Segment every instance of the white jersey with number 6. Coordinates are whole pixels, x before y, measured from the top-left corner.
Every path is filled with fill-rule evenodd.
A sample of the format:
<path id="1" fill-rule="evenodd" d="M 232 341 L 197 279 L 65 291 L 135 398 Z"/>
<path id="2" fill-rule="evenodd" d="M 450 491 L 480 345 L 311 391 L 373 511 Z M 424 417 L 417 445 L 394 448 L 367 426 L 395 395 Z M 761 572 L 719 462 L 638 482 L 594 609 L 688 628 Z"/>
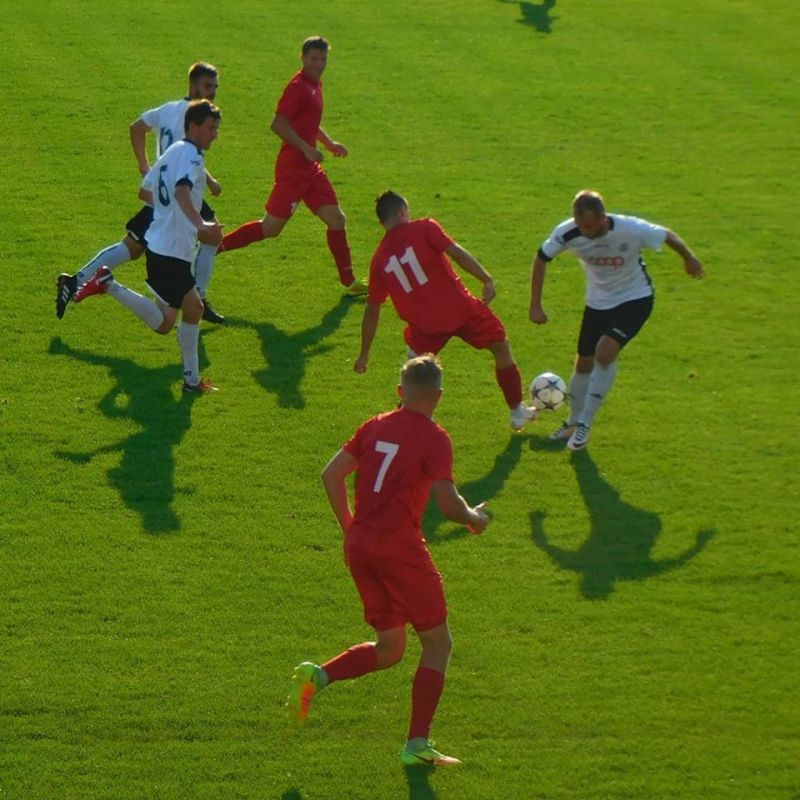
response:
<path id="1" fill-rule="evenodd" d="M 653 289 L 641 252 L 642 248 L 660 250 L 666 238 L 667 232 L 665 228 L 638 218 L 615 214 L 608 215 L 609 229 L 604 235 L 596 238 L 587 238 L 581 234 L 573 219 L 565 220 L 556 227 L 538 251 L 539 257 L 547 263 L 565 250 L 572 252 L 582 263 L 587 279 L 585 304 L 591 308 L 603 310 L 613 308 L 625 302 L 651 296 Z"/>
<path id="2" fill-rule="evenodd" d="M 205 182 L 204 155 L 197 145 L 183 138 L 171 146 L 151 168 L 141 185 L 153 193 L 154 220 L 147 232 L 147 246 L 152 252 L 190 262 L 193 260 L 197 242 L 197 230 L 176 201 L 174 192 L 179 185 L 189 186 L 192 207 L 199 213 L 202 205 Z"/>

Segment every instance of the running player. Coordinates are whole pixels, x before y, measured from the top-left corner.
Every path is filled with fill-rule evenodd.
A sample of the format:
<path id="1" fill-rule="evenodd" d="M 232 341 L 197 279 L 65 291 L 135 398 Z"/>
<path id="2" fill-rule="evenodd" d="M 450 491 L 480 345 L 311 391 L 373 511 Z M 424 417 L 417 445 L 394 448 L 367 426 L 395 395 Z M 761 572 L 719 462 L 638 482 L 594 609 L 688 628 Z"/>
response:
<path id="1" fill-rule="evenodd" d="M 529 421 L 536 418 L 537 410 L 524 404 L 520 371 L 512 355 L 504 326 L 488 306 L 495 295 L 495 287 L 491 276 L 473 256 L 459 245 L 432 219 L 411 220 L 408 201 L 391 190 L 377 197 L 376 214 L 386 233 L 372 259 L 370 271 L 368 300 L 362 321 L 361 350 L 354 364 L 355 371 L 361 373 L 367 370 L 370 349 L 379 324 L 381 305 L 390 296 L 398 315 L 408 323 L 403 336 L 411 354 L 427 352 L 438 353 L 452 336 L 456 336 L 478 349 L 488 349 L 494 357 L 496 379 L 509 408 L 512 429 L 519 430 Z M 457 276 L 448 260 L 448 256 L 467 272 L 483 283 L 482 302 L 472 295 Z"/>
<path id="2" fill-rule="evenodd" d="M 146 136 L 149 131 L 154 131 L 157 159 L 173 144 L 184 137 L 184 118 L 189 102 L 196 99 L 214 100 L 219 84 L 217 68 L 205 62 L 197 62 L 190 67 L 188 96 L 180 100 L 172 101 L 145 112 L 130 125 L 130 138 L 140 174 L 145 177 L 150 168 L 146 146 Z M 101 250 L 74 275 L 63 273 L 57 278 L 56 312 L 59 319 L 63 317 L 68 304 L 79 287 L 90 280 L 102 265 L 112 270 L 124 262 L 138 259 L 145 250 L 147 231 L 153 219 L 153 207 L 148 202 L 126 224 L 126 234 L 122 241 Z M 205 298 L 213 267 L 217 248 L 201 242 L 196 256 L 195 271 L 197 287 L 204 304 L 203 320 L 221 324 L 225 319 L 215 311 Z M 212 195 L 217 196 L 221 193 L 221 186 L 207 171 L 205 181 Z M 204 200 L 201 213 L 204 220 L 217 221 L 213 210 Z"/>
<path id="3" fill-rule="evenodd" d="M 576 195 L 572 204 L 572 217 L 559 224 L 542 245 L 533 261 L 530 309 L 530 320 L 536 324 L 545 324 L 548 318 L 542 306 L 542 293 L 547 263 L 565 250 L 572 252 L 582 263 L 586 277 L 586 297 L 574 371 L 570 383 L 571 407 L 570 418 L 549 437 L 554 440 L 566 440 L 569 450 L 579 450 L 587 445 L 594 418 L 616 377 L 618 354 L 638 333 L 650 315 L 654 300 L 653 287 L 641 254 L 643 248 L 660 250 L 664 243 L 682 257 L 686 274 L 699 279 L 704 275 L 703 265 L 678 235 L 668 229 L 634 217 L 607 214 L 602 196 L 595 191 L 583 190 Z"/>
<path id="4" fill-rule="evenodd" d="M 347 157 L 348 151 L 344 145 L 333 140 L 320 125 L 323 111 L 323 97 L 321 77 L 327 64 L 329 41 L 316 35 L 304 41 L 301 54 L 302 69 L 293 76 L 280 99 L 270 128 L 283 142 L 276 161 L 274 184 L 265 206 L 266 213 L 261 220 L 246 223 L 224 237 L 221 251 L 228 251 L 244 247 L 254 242 L 279 235 L 301 201 L 327 226 L 327 243 L 338 271 L 340 281 L 348 295 L 366 294 L 367 286 L 354 276 L 350 251 L 345 229 L 345 217 L 340 207 L 336 193 L 321 165 L 323 154 L 317 147 L 318 142 L 336 157 Z"/>
<path id="5" fill-rule="evenodd" d="M 377 641 L 356 645 L 320 665 L 304 662 L 296 668 L 287 706 L 290 719 L 301 724 L 306 719 L 312 698 L 332 682 L 354 678 L 395 665 L 405 655 L 407 623 L 413 626 L 423 647 L 413 684 L 410 727 L 401 759 L 405 765 L 453 765 L 459 760 L 436 751 L 428 740 L 431 725 L 442 692 L 452 644 L 447 621 L 447 608 L 441 577 L 427 549 L 420 522 L 431 488 L 443 515 L 479 534 L 486 528 L 489 520 L 483 504 L 471 508 L 459 494 L 452 478 L 452 447 L 449 435 L 431 419 L 442 394 L 442 371 L 436 356 L 428 354 L 407 361 L 402 370 L 398 390 L 402 403 L 399 409 L 368 419 L 332 458 L 322 474 L 328 498 L 344 535 L 344 557 L 363 602 L 365 621 L 375 629 Z M 357 470 L 354 515 L 351 510 L 346 487 L 346 477 Z"/>
<path id="6" fill-rule="evenodd" d="M 198 352 L 199 326 L 203 312 L 203 304 L 195 285 L 190 265 L 199 239 L 216 247 L 222 239 L 220 223 L 203 220 L 200 213 L 205 180 L 204 153 L 218 136 L 221 114 L 218 108 L 208 100 L 196 100 L 189 103 L 185 116 L 185 137 L 168 148 L 145 176 L 143 186 L 152 191 L 154 218 L 148 229 L 146 256 L 148 285 L 158 299 L 155 303 L 115 281 L 110 270 L 103 265 L 75 294 L 73 302 L 78 303 L 90 295 L 107 293 L 130 310 L 158 334 L 166 334 L 174 327 L 179 310 L 182 314 L 178 337 L 184 365 L 184 392 L 216 392 L 216 387 L 200 378 Z"/>

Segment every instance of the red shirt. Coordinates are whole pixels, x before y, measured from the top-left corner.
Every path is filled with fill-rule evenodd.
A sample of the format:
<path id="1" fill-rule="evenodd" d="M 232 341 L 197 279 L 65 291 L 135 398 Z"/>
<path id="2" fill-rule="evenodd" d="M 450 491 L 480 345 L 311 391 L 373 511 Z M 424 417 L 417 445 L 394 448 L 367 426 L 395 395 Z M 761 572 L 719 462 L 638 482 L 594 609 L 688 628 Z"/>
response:
<path id="1" fill-rule="evenodd" d="M 387 232 L 374 254 L 371 262 L 369 284 L 369 303 L 381 304 L 390 296 L 398 314 L 402 319 L 427 333 L 447 333 L 456 331 L 464 325 L 471 315 L 475 298 L 468 290 L 453 269 L 444 251 L 454 242 L 434 219 L 421 219 L 398 225 Z"/>
<path id="2" fill-rule="evenodd" d="M 310 146 L 315 148 L 323 110 L 322 82 L 312 81 L 301 69 L 292 78 L 286 87 L 276 107 L 276 113 L 286 117 L 295 132 Z M 276 173 L 283 168 L 290 170 L 297 167 L 308 168 L 311 164 L 299 150 L 284 141 L 280 150 L 276 164 Z"/>
<path id="3" fill-rule="evenodd" d="M 349 536 L 367 536 L 373 544 L 389 547 L 407 542 L 409 538 L 417 542 L 422 541 L 421 521 L 433 481 L 452 480 L 452 444 L 446 431 L 426 416 L 415 411 L 402 408 L 375 417 L 365 422 L 342 448 L 358 460 L 355 490 L 355 513 Z"/>

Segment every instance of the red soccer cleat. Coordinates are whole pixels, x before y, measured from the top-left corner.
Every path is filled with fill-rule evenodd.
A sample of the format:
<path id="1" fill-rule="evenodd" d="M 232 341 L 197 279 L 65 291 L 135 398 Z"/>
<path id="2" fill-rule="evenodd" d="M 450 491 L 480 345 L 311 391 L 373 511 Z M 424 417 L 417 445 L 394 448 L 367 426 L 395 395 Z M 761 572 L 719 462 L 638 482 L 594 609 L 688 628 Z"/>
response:
<path id="1" fill-rule="evenodd" d="M 87 297 L 92 295 L 101 294 L 106 292 L 110 281 L 113 279 L 111 271 L 106 267 L 100 267 L 93 277 L 76 291 L 71 301 L 77 304 Z"/>

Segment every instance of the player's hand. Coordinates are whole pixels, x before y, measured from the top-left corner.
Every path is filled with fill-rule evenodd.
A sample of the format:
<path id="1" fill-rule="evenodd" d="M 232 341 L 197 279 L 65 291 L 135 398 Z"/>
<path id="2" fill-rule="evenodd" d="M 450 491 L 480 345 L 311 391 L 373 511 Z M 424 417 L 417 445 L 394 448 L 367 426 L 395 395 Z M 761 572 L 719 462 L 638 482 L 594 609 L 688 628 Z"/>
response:
<path id="1" fill-rule="evenodd" d="M 222 243 L 223 232 L 221 223 L 211 221 L 203 221 L 203 225 L 198 231 L 198 239 L 201 243 L 218 247 Z"/>
<path id="2" fill-rule="evenodd" d="M 360 354 L 354 363 L 353 368 L 356 373 L 362 374 L 367 371 L 368 357 Z"/>
<path id="3" fill-rule="evenodd" d="M 147 175 L 150 169 L 150 165 L 148 164 L 140 164 L 139 167 L 139 171 L 141 176 L 144 177 Z"/>
<path id="4" fill-rule="evenodd" d="M 323 153 L 319 150 L 306 144 L 306 146 L 303 151 L 305 158 L 310 162 L 322 162 L 324 158 Z"/>
<path id="5" fill-rule="evenodd" d="M 336 157 L 345 157 L 348 155 L 348 151 L 346 147 L 342 144 L 338 142 L 332 141 L 329 149 L 332 154 Z"/>
<path id="6" fill-rule="evenodd" d="M 691 256 L 684 260 L 684 267 L 687 274 L 694 278 L 701 278 L 705 275 L 702 263 L 695 257 Z"/>
<path id="7" fill-rule="evenodd" d="M 476 515 L 476 519 L 468 526 L 468 530 L 475 535 L 480 535 L 486 528 L 490 519 L 486 509 L 486 501 L 478 505 L 470 510 Z"/>
<path id="8" fill-rule="evenodd" d="M 221 184 L 215 179 L 209 177 L 207 180 L 207 186 L 212 196 L 216 197 L 220 195 L 222 191 Z"/>
<path id="9" fill-rule="evenodd" d="M 493 280 L 490 279 L 484 283 L 483 287 L 482 298 L 485 305 L 489 305 L 496 295 L 496 291 L 495 286 Z"/>
<path id="10" fill-rule="evenodd" d="M 543 308 L 539 307 L 531 307 L 529 314 L 530 321 L 538 325 L 544 324 L 549 320 Z"/>

